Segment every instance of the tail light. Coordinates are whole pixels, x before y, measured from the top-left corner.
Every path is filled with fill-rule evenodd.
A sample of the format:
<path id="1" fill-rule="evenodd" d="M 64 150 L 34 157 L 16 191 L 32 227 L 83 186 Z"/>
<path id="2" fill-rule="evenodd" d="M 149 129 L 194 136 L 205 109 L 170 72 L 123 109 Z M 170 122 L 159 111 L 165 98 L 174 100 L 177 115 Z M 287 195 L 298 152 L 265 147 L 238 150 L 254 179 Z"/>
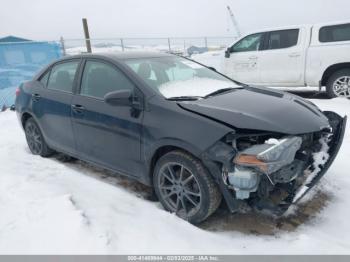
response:
<path id="1" fill-rule="evenodd" d="M 18 95 L 19 97 L 20 92 L 20 88 L 18 87 L 17 86 L 15 93 L 17 98 Z"/>

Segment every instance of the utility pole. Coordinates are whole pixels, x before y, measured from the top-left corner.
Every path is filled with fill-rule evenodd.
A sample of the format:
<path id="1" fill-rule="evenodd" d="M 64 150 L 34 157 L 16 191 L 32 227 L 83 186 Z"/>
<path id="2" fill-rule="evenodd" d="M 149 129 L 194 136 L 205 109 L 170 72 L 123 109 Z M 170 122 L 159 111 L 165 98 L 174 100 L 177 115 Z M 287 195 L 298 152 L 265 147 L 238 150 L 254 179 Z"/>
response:
<path id="1" fill-rule="evenodd" d="M 122 38 L 120 38 L 120 39 L 121 46 L 123 53 L 125 48 L 124 47 L 124 42 Z"/>
<path id="2" fill-rule="evenodd" d="M 171 47 L 170 38 L 166 39 L 168 40 L 168 47 L 170 54 L 171 52 Z"/>
<path id="3" fill-rule="evenodd" d="M 88 53 L 92 53 L 91 46 L 89 31 L 88 26 L 87 20 L 88 19 L 84 18 L 82 19 L 84 32 L 86 44 L 87 51 Z"/>
<path id="4" fill-rule="evenodd" d="M 61 36 L 60 40 L 62 51 L 63 56 L 66 56 L 66 52 L 65 47 L 64 38 Z"/>

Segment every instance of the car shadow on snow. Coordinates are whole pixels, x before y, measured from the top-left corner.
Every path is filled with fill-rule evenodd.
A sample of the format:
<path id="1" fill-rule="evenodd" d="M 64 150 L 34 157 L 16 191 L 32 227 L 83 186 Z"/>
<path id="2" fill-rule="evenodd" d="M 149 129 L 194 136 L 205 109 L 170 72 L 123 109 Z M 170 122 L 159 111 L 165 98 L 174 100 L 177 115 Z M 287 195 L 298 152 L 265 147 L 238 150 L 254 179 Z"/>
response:
<path id="1" fill-rule="evenodd" d="M 205 221 L 198 225 L 199 228 L 214 232 L 240 232 L 245 234 L 264 235 L 275 235 L 282 231 L 294 231 L 301 225 L 311 222 L 317 215 L 327 204 L 332 197 L 324 191 L 318 190 L 311 199 L 301 204 L 288 216 L 276 217 L 270 214 L 259 212 L 253 210 L 246 213 L 237 213 L 233 214 L 229 212 L 223 200 L 218 210 Z M 140 198 L 151 201 L 156 201 L 152 189 L 132 179 L 104 169 L 96 167 L 83 161 L 78 160 L 71 162 L 65 162 L 66 166 L 103 182 L 120 187 Z M 59 155 L 55 157 L 59 162 L 64 162 Z"/>

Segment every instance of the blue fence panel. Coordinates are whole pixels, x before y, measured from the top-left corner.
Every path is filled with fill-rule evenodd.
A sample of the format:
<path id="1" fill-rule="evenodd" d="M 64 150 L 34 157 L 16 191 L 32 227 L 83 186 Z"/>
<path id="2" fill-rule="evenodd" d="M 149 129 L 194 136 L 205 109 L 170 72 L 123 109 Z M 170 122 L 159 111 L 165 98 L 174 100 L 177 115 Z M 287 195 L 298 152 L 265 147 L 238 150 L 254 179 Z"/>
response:
<path id="1" fill-rule="evenodd" d="M 25 41 L 27 42 L 0 43 L 0 109 L 4 106 L 10 106 L 14 104 L 15 96 L 15 89 L 23 82 L 31 79 L 40 69 L 54 60 L 62 56 L 62 53 L 60 44 L 55 42 L 43 42 Z"/>

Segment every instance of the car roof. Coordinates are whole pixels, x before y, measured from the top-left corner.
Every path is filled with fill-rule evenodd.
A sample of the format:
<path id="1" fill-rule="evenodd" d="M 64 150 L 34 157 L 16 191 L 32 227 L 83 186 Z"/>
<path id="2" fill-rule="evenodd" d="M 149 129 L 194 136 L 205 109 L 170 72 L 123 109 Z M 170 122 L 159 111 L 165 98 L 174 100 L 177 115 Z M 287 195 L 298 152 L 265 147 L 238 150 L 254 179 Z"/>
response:
<path id="1" fill-rule="evenodd" d="M 92 57 L 101 58 L 107 58 L 115 60 L 135 59 L 144 58 L 148 58 L 165 57 L 174 56 L 174 55 L 167 53 L 158 52 L 152 51 L 124 51 L 122 52 L 118 52 L 98 53 L 88 53 L 70 56 L 68 56 L 62 59 L 62 60 L 76 58 L 94 58 Z"/>

